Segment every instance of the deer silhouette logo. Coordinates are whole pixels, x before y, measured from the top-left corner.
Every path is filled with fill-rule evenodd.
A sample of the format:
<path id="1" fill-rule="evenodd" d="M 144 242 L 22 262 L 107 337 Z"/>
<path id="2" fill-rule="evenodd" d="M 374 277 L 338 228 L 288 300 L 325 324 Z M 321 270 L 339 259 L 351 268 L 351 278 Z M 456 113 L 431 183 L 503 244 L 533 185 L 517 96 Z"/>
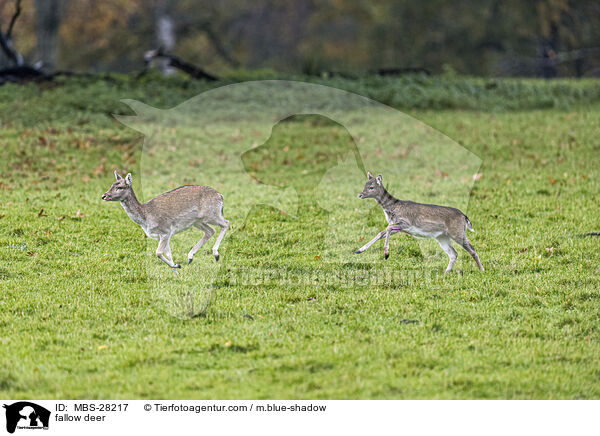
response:
<path id="1" fill-rule="evenodd" d="M 34 429 L 42 428 L 46 430 L 49 426 L 49 421 L 51 412 L 45 408 L 34 403 L 25 401 L 21 401 L 8 405 L 2 405 L 6 410 L 6 428 L 9 433 L 14 433 L 17 427 L 21 428 Z"/>

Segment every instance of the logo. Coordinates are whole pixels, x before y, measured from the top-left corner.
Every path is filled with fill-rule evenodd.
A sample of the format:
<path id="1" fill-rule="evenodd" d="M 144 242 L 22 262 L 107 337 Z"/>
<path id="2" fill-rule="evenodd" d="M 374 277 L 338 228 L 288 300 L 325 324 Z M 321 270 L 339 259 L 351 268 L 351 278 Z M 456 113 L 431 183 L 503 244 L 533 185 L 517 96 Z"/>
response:
<path id="1" fill-rule="evenodd" d="M 3 406 L 6 410 L 6 428 L 9 433 L 14 433 L 16 429 L 48 429 L 50 416 L 50 411 L 43 407 L 31 402 L 23 401 Z"/>

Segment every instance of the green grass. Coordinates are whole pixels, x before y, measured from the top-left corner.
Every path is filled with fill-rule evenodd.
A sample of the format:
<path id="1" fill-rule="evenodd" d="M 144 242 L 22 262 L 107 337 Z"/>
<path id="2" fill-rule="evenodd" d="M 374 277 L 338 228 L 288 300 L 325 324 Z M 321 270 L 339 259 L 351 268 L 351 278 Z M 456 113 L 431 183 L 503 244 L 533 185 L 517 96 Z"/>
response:
<path id="1" fill-rule="evenodd" d="M 435 103 L 409 113 L 453 139 L 482 159 L 481 176 L 466 198 L 445 197 L 417 172 L 406 178 L 383 174 L 393 193 L 460 204 L 477 229 L 470 237 L 487 270 L 481 273 L 462 249 L 453 275 L 441 275 L 448 261 L 437 245 L 396 234 L 390 241 L 390 259 L 383 261 L 382 244 L 357 257 L 350 252 L 386 226 L 383 214 L 374 203 L 356 199 L 364 180 L 351 178 L 344 185 L 326 184 L 333 206 L 324 211 L 315 190 L 316 181 L 348 143 L 342 127 L 308 118 L 278 125 L 267 148 L 250 149 L 241 160 L 249 173 L 266 184 L 290 186 L 299 194 L 298 213 L 283 213 L 267 205 L 252 207 L 247 216 L 235 207 L 243 200 L 244 186 L 233 186 L 233 160 L 222 156 L 220 168 L 194 156 L 186 163 L 202 172 L 207 180 L 187 180 L 176 168 L 165 175 L 165 183 L 148 183 L 144 171 L 155 167 L 142 157 L 142 135 L 109 118 L 108 113 L 128 113 L 118 98 L 135 98 L 166 107 L 193 95 L 198 89 L 179 88 L 179 82 L 153 82 L 153 86 L 116 81 L 76 82 L 48 89 L 0 86 L 0 172 L 0 398 L 327 398 L 485 398 L 596 399 L 600 397 L 600 305 L 599 238 L 577 236 L 600 229 L 598 221 L 600 107 L 589 101 L 552 105 L 553 109 L 528 110 L 506 96 L 478 100 L 486 111 L 438 110 Z M 114 168 L 133 171 L 135 188 L 147 198 L 182 183 L 210 183 L 225 194 L 225 216 L 233 222 L 222 245 L 219 265 L 209 256 L 211 242 L 196 255 L 196 260 L 177 277 L 152 256 L 155 246 L 115 203 L 103 203 L 99 197 L 112 184 Z M 549 99 L 558 86 L 566 96 L 594 89 L 595 83 L 563 82 L 553 85 L 514 81 L 514 89 L 540 89 L 538 103 Z M 381 149 L 366 163 L 379 167 L 399 159 L 397 146 L 382 132 Z M 194 318 L 171 316 L 182 311 L 177 283 L 188 289 L 200 282 L 194 308 Z M 194 229 L 173 238 L 174 258 L 181 263 L 201 234 Z M 250 283 L 240 282 L 241 272 L 284 271 L 293 279 L 286 283 L 272 277 Z M 238 139 L 224 134 L 236 126 L 224 122 L 213 130 L 216 149 Z M 396 278 L 371 285 L 360 278 L 384 276 L 397 273 Z M 329 221 L 337 224 L 335 243 L 328 241 Z M 458 93 L 454 101 L 466 101 L 469 95 Z M 402 83 L 389 83 L 405 93 Z M 352 283 L 340 278 L 357 277 Z"/>
<path id="2" fill-rule="evenodd" d="M 453 109 L 492 111 L 550 109 L 568 110 L 593 106 L 600 100 L 600 83 L 594 79 L 571 80 L 561 79 L 546 81 L 527 79 L 492 79 L 438 76 L 410 75 L 397 78 L 391 77 L 366 76 L 350 79 L 337 77 L 319 78 L 308 76 L 292 76 L 278 77 L 265 73 L 250 74 L 239 72 L 218 82 L 207 82 L 192 80 L 178 75 L 167 78 L 152 74 L 139 78 L 114 74 L 90 78 L 57 79 L 53 82 L 23 86 L 11 84 L 0 86 L 0 121 L 4 124 L 24 126 L 37 125 L 42 120 L 47 123 L 75 123 L 80 126 L 90 122 L 100 126 L 110 126 L 112 120 L 106 115 L 130 112 L 118 101 L 123 98 L 136 99 L 157 107 L 168 108 L 210 89 L 242 81 L 280 79 L 303 81 L 334 87 L 365 96 L 382 103 L 402 110 Z"/>

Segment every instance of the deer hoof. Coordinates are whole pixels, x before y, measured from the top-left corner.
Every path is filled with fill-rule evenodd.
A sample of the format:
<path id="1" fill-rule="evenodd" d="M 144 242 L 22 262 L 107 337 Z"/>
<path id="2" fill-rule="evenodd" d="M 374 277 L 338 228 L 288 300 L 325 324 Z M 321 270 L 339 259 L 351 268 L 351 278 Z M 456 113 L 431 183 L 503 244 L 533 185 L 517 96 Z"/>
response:
<path id="1" fill-rule="evenodd" d="M 181 268 L 181 265 L 179 264 L 175 264 L 173 268 Z"/>
<path id="2" fill-rule="evenodd" d="M 363 253 L 359 250 L 355 250 L 354 253 L 356 254 L 360 254 Z"/>
<path id="3" fill-rule="evenodd" d="M 385 256 L 386 261 L 389 257 L 389 253 L 386 253 Z"/>
<path id="4" fill-rule="evenodd" d="M 220 256 L 221 255 L 217 254 L 215 255 L 214 256 L 216 261 L 218 262 L 220 257 Z"/>
<path id="5" fill-rule="evenodd" d="M 193 259 L 194 258 L 189 258 L 187 263 L 188 265 L 192 263 Z"/>

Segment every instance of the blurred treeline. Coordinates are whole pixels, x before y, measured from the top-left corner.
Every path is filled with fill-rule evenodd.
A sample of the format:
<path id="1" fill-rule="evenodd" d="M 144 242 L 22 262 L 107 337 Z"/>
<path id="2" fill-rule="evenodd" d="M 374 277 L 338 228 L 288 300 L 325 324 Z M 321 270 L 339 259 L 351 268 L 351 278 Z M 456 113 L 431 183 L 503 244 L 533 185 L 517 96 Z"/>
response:
<path id="1" fill-rule="evenodd" d="M 561 77 L 600 76 L 600 2 L 596 0 L 297 0 L 284 1 L 262 0 L 21 0 L 22 11 L 12 33 L 12 43 L 31 66 L 42 60 L 45 71 L 66 70 L 85 72 L 115 71 L 122 72 L 140 71 L 144 66 L 144 52 L 159 47 L 217 75 L 245 69 L 270 69 L 283 72 L 321 75 L 325 73 L 361 74 L 366 72 L 397 73 L 414 70 L 488 76 L 528 76 Z M 0 31 L 5 31 L 13 14 L 16 0 L 0 0 Z M 0 53 L 0 67 L 9 65 L 8 59 Z"/>

